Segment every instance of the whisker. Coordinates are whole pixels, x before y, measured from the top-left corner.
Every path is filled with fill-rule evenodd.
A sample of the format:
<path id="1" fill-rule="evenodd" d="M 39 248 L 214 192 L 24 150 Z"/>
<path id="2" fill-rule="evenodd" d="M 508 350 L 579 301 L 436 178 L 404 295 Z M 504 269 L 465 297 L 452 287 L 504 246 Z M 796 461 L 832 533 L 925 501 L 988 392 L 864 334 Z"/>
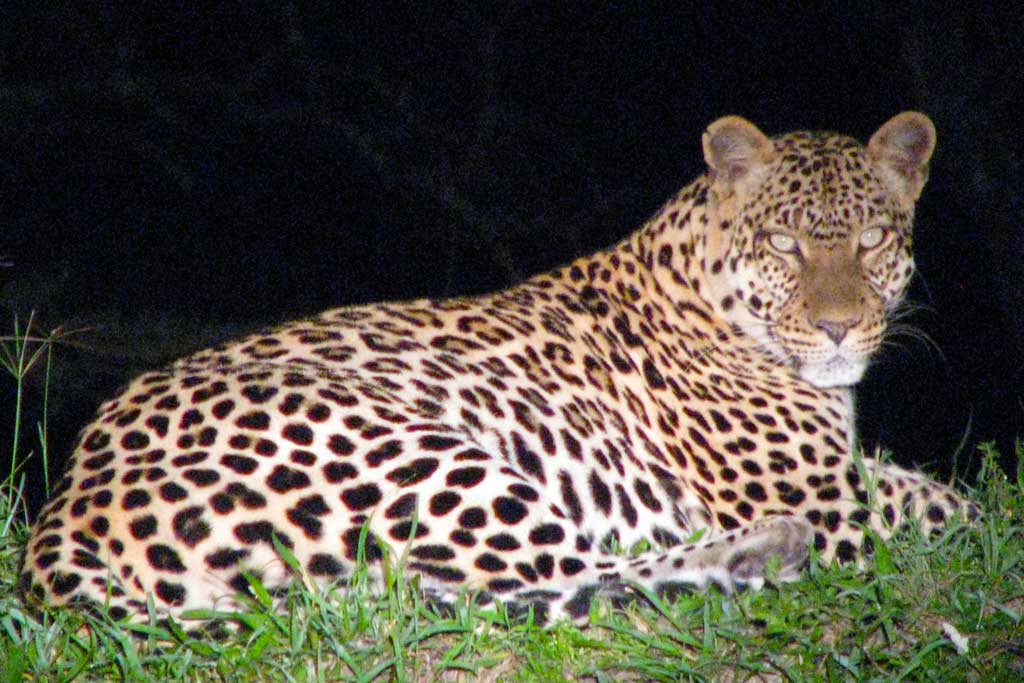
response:
<path id="1" fill-rule="evenodd" d="M 908 339 L 920 342 L 923 347 L 935 352 L 944 364 L 948 365 L 949 361 L 939 344 L 929 335 L 919 328 L 908 324 L 897 323 L 890 325 L 885 338 L 882 342 L 882 348 L 903 348 L 902 339 Z"/>
<path id="2" fill-rule="evenodd" d="M 935 314 L 935 309 L 930 305 L 917 302 L 904 301 L 897 304 L 890 309 L 886 311 L 886 316 L 890 323 L 899 322 L 920 313 Z"/>

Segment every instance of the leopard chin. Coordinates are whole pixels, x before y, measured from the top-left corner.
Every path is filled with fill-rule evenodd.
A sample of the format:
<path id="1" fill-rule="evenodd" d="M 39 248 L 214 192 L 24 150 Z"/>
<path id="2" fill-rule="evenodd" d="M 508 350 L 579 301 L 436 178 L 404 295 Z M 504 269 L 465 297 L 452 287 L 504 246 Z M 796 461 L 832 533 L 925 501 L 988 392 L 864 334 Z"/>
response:
<path id="1" fill-rule="evenodd" d="M 867 368 L 867 362 L 861 361 L 852 361 L 839 354 L 837 354 L 823 362 L 801 364 L 798 371 L 800 377 L 815 386 L 824 389 L 840 387 L 851 387 L 861 380 Z"/>

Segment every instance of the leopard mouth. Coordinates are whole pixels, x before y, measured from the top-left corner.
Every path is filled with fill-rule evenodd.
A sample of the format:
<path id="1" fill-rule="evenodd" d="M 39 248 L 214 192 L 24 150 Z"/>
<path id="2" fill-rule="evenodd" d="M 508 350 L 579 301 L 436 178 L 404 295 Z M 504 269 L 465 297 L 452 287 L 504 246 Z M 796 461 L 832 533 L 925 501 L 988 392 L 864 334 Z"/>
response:
<path id="1" fill-rule="evenodd" d="M 769 330 L 766 342 L 761 344 L 767 351 L 781 360 L 806 381 L 819 388 L 851 387 L 861 381 L 868 364 L 868 356 L 862 356 L 848 349 L 832 346 L 831 351 L 819 348 L 800 353 L 792 349 L 785 338 L 773 330 Z"/>

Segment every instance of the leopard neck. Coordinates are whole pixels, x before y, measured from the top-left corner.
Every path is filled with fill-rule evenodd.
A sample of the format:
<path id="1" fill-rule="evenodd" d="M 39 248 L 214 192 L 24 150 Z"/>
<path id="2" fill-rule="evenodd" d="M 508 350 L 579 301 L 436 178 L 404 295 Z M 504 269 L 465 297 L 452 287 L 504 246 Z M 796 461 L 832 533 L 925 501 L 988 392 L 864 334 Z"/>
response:
<path id="1" fill-rule="evenodd" d="M 728 329 L 729 324 L 713 300 L 705 271 L 708 225 L 707 197 L 708 185 L 703 175 L 681 191 L 669 201 L 639 230 L 627 239 L 624 246 L 643 264 L 646 272 L 653 278 L 657 293 L 668 301 L 677 314 L 685 318 L 695 315 L 709 322 L 717 323 Z"/>

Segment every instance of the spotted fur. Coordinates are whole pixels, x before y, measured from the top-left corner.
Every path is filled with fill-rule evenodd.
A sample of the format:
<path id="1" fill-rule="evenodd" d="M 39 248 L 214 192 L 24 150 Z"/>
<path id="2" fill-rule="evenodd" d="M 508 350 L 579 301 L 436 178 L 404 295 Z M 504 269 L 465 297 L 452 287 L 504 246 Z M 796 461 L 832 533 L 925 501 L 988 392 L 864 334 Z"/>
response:
<path id="1" fill-rule="evenodd" d="M 666 204 L 647 224 L 617 245 L 504 291 L 480 297 L 413 301 L 336 309 L 213 348 L 137 378 L 85 428 L 64 476 L 37 521 L 27 548 L 21 585 L 30 597 L 52 603 L 107 604 L 114 615 L 144 618 L 149 596 L 164 614 L 211 607 L 234 609 L 252 574 L 273 590 L 295 579 L 274 548 L 274 537 L 295 555 L 304 581 L 343 581 L 361 556 L 379 577 L 388 546 L 425 590 L 444 599 L 467 587 L 518 610 L 533 609 L 537 620 L 585 620 L 594 594 L 650 587 L 760 584 L 768 558 L 779 557 L 783 580 L 798 574 L 812 542 L 823 559 L 855 560 L 865 545 L 865 527 L 885 536 L 914 515 L 933 528 L 966 505 L 954 492 L 926 477 L 868 459 L 860 469 L 853 460 L 854 428 L 850 389 L 883 339 L 888 319 L 913 273 L 910 224 L 935 140 L 931 122 L 919 113 L 903 113 L 884 125 L 866 146 L 835 134 L 795 133 L 771 139 L 736 116 L 717 120 L 703 136 L 708 171 Z M 612 551 L 649 540 L 656 549 L 632 558 Z"/>

